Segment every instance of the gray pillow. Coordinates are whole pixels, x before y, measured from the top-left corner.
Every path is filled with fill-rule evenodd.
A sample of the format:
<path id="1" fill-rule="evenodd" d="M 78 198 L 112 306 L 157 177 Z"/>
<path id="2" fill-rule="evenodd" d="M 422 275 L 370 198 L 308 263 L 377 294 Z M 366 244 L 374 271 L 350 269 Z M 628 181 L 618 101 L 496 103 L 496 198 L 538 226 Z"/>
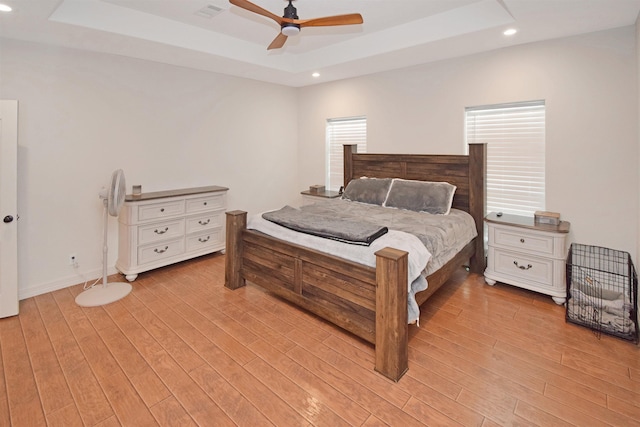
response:
<path id="1" fill-rule="evenodd" d="M 392 183 L 386 200 L 384 206 L 420 212 L 447 215 L 450 211 L 456 186 L 446 182 L 434 182 L 394 179 Z"/>
<path id="2" fill-rule="evenodd" d="M 343 199 L 364 203 L 382 206 L 387 196 L 389 188 L 392 182 L 392 178 L 371 178 L 361 177 L 363 178 L 354 179 L 349 182 L 343 194 Z"/>

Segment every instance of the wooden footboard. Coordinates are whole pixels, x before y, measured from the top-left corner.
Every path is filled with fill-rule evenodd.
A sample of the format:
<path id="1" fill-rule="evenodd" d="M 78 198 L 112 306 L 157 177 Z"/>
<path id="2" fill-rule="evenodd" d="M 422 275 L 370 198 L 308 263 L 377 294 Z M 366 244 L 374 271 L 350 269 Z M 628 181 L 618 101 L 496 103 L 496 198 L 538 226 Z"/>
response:
<path id="1" fill-rule="evenodd" d="M 246 229 L 247 214 L 243 211 L 227 212 L 227 229 L 225 286 L 233 290 L 244 285 L 246 280 L 256 284 L 283 298 L 300 306 L 374 344 L 376 349 L 376 370 L 396 382 L 408 368 L 407 281 L 408 256 L 406 252 L 391 248 L 382 249 L 376 253 L 377 263 L 376 268 L 369 267 L 271 237 L 259 232 Z"/>

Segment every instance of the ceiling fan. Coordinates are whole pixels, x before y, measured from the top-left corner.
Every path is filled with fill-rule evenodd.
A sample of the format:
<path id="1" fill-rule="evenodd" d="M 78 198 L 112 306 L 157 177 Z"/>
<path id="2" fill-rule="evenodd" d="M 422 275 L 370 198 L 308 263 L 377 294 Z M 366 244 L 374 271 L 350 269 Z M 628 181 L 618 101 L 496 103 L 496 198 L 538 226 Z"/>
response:
<path id="1" fill-rule="evenodd" d="M 283 17 L 278 16 L 246 0 L 228 0 L 232 4 L 247 10 L 272 19 L 281 26 L 281 31 L 267 48 L 267 50 L 281 48 L 284 44 L 289 36 L 297 35 L 302 27 L 319 26 L 331 26 L 361 24 L 364 20 L 359 13 L 332 16 L 303 20 L 298 19 L 297 11 L 291 2 L 294 0 L 288 0 L 289 5 L 285 7 Z"/>

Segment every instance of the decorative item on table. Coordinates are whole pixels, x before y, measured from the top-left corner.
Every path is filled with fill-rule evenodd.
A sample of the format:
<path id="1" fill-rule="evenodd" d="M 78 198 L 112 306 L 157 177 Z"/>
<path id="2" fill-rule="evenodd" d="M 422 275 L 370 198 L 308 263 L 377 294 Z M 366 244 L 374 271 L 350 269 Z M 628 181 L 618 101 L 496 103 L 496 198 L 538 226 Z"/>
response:
<path id="1" fill-rule="evenodd" d="M 534 219 L 535 223 L 540 224 L 552 225 L 556 225 L 556 226 L 560 224 L 560 213 L 555 212 L 543 211 L 536 211 L 534 214 Z"/>
<path id="2" fill-rule="evenodd" d="M 311 185 L 309 188 L 310 193 L 321 193 L 325 191 L 325 186 L 323 185 Z"/>
<path id="3" fill-rule="evenodd" d="M 140 196 L 142 192 L 142 186 L 140 185 L 133 185 L 132 188 L 132 195 L 135 196 Z"/>

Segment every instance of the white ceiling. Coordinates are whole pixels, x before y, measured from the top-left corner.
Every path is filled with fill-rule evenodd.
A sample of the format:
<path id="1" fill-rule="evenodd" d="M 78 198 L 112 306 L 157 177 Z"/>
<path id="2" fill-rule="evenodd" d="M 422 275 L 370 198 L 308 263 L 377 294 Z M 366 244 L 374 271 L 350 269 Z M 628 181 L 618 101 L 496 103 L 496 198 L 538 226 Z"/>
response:
<path id="1" fill-rule="evenodd" d="M 0 15 L 0 36 L 115 54 L 233 75 L 297 87 L 403 67 L 520 44 L 625 26 L 634 24 L 640 10 L 640 0 L 295 0 L 300 20 L 357 12 L 363 16 L 364 24 L 334 27 L 305 27 L 298 36 L 289 37 L 283 49 L 267 51 L 267 47 L 280 30 L 273 20 L 231 5 L 227 0 L 0 0 L 14 8 L 12 12 Z M 286 0 L 252 0 L 254 4 L 282 16 Z M 502 31 L 510 26 L 520 31 L 513 37 L 502 36 Z M 202 8 L 218 13 L 211 17 L 201 16 Z M 310 76 L 315 70 L 322 74 L 317 79 Z"/>

